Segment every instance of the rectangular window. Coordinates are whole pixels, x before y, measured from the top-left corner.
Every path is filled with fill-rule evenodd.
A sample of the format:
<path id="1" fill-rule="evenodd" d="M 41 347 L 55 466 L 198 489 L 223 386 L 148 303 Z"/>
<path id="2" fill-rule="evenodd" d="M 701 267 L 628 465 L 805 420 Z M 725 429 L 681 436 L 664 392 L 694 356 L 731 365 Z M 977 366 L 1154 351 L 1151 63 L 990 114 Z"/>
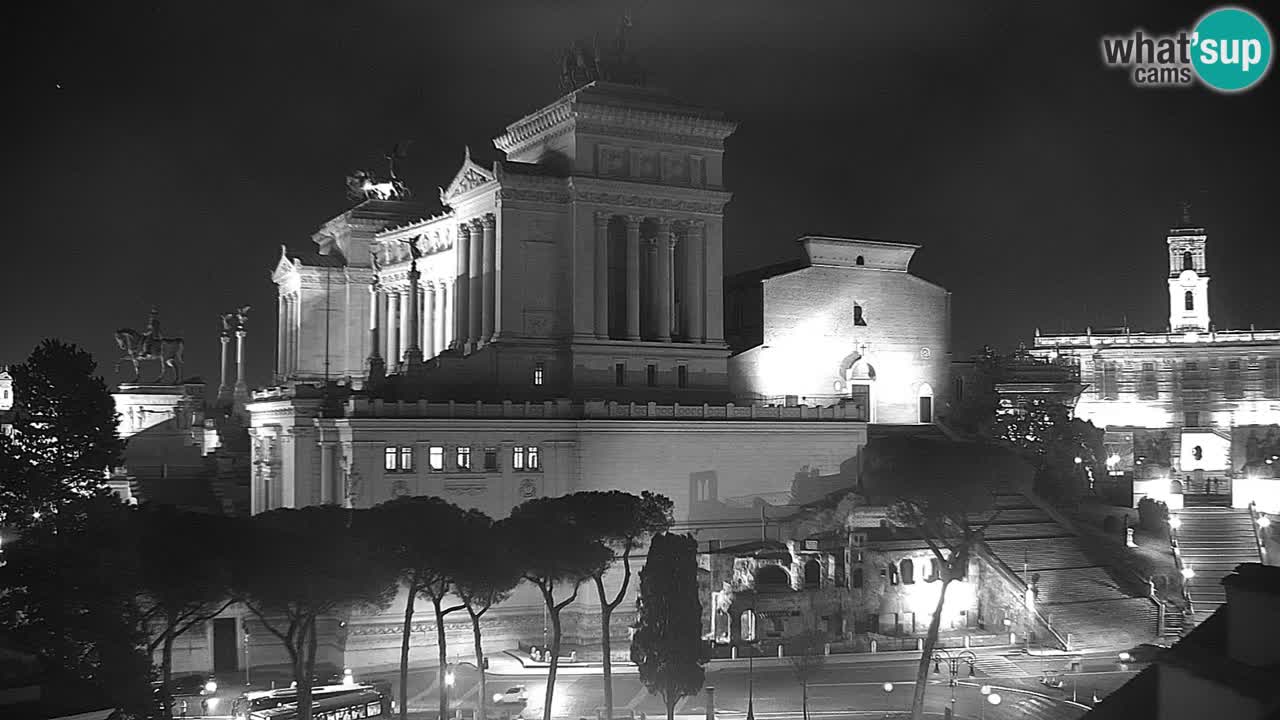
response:
<path id="1" fill-rule="evenodd" d="M 539 450 L 537 446 L 517 446 L 513 448 L 513 469 L 525 471 L 535 471 L 540 470 Z"/>
<path id="2" fill-rule="evenodd" d="M 688 384 L 688 370 L 687 366 L 681 365 L 677 367 L 677 386 L 680 388 L 687 388 Z"/>
<path id="3" fill-rule="evenodd" d="M 515 470 L 525 470 L 525 447 L 521 446 L 517 446 L 513 448 L 512 467 Z"/>
<path id="4" fill-rule="evenodd" d="M 1280 397 L 1280 359 L 1274 358 L 1266 359 L 1263 367 L 1264 373 L 1263 393 L 1265 398 L 1275 398 Z"/>
<path id="5" fill-rule="evenodd" d="M 496 448 L 484 448 L 484 469 L 488 471 L 498 470 L 498 454 Z"/>
<path id="6" fill-rule="evenodd" d="M 1113 361 L 1101 362 L 1096 365 L 1098 371 L 1099 377 L 1098 387 L 1101 399 L 1108 400 L 1113 400 L 1118 399 L 1118 372 L 1117 363 Z"/>
<path id="7" fill-rule="evenodd" d="M 1229 399 L 1239 399 L 1244 397 L 1242 378 L 1240 364 L 1239 360 L 1232 360 L 1227 362 L 1224 377 L 1224 396 Z"/>
<path id="8" fill-rule="evenodd" d="M 538 361 L 535 365 L 533 375 L 533 384 L 536 386 L 541 386 L 544 382 L 544 374 L 545 368 L 544 363 Z"/>
<path id="9" fill-rule="evenodd" d="M 621 387 L 626 385 L 626 368 L 625 363 L 615 363 L 615 385 Z"/>
<path id="10" fill-rule="evenodd" d="M 1200 369 L 1198 362 L 1186 362 L 1183 367 L 1182 376 L 1182 388 L 1190 390 L 1204 390 L 1207 386 L 1207 371 Z"/>
<path id="11" fill-rule="evenodd" d="M 527 446 L 526 451 L 527 469 L 531 471 L 541 470 L 539 448 L 536 446 Z"/>
<path id="12" fill-rule="evenodd" d="M 386 471 L 393 472 L 397 470 L 398 452 L 397 448 L 393 446 L 389 447 L 386 447 L 384 451 L 384 470 Z"/>
<path id="13" fill-rule="evenodd" d="M 646 366 L 646 382 L 649 387 L 656 387 L 657 383 L 656 374 L 656 365 L 650 364 Z"/>
<path id="14" fill-rule="evenodd" d="M 471 447 L 458 447 L 456 454 L 456 465 L 459 470 L 471 470 Z"/>
<path id="15" fill-rule="evenodd" d="M 399 465 L 398 469 L 402 472 L 409 472 L 413 470 L 413 448 L 410 446 L 403 446 L 399 448 Z"/>
<path id="16" fill-rule="evenodd" d="M 429 466 L 431 471 L 443 471 L 445 468 L 445 448 L 442 446 L 431 446 L 429 449 Z"/>
<path id="17" fill-rule="evenodd" d="M 1141 375 L 1139 385 L 1139 400 L 1154 400 L 1158 399 L 1158 381 L 1156 367 L 1156 363 L 1142 363 L 1141 370 Z"/>

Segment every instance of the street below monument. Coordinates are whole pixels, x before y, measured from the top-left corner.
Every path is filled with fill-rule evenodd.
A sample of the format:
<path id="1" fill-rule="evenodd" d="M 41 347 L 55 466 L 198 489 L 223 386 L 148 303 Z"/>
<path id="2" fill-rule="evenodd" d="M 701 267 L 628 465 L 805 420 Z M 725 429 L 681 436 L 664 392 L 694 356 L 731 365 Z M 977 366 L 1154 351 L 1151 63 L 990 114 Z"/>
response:
<path id="1" fill-rule="evenodd" d="M 1074 654 L 1080 660 L 1077 671 L 1070 671 L 1070 656 L 980 653 L 973 676 L 962 666 L 953 689 L 945 662 L 937 674 L 930 671 L 925 710 L 940 714 L 952 701 L 957 718 L 1039 718 L 1069 720 L 1083 716 L 1095 695 L 1103 698 L 1146 666 L 1118 664 L 1115 651 Z M 809 714 L 824 717 L 853 714 L 878 716 L 909 710 L 918 660 L 896 652 L 893 657 L 834 657 L 815 673 L 808 687 Z M 709 664 L 704 685 L 714 687 L 716 714 L 722 718 L 742 718 L 747 710 L 750 685 L 755 715 L 763 720 L 798 717 L 802 706 L 802 688 L 790 663 L 785 660 L 758 660 L 753 667 L 743 661 Z M 492 656 L 487 680 L 490 716 L 502 710 L 529 720 L 541 719 L 546 687 L 545 668 L 523 668 L 509 656 Z M 599 667 L 561 667 L 553 700 L 552 718 L 562 719 L 594 718 L 604 705 Z M 633 665 L 615 665 L 613 682 L 615 715 L 631 711 L 636 716 L 665 717 L 664 703 L 644 689 Z M 468 719 L 475 710 L 479 691 L 478 673 L 470 663 L 456 666 L 453 686 L 448 688 L 450 709 Z M 436 670 L 412 670 L 409 683 L 409 709 L 415 713 L 436 714 L 441 690 Z M 703 693 L 680 701 L 675 714 L 700 717 L 706 714 L 707 695 Z M 493 704 L 492 696 L 518 686 L 524 687 L 528 704 Z M 1062 671 L 1063 688 L 1048 687 L 1040 681 L 1046 671 Z M 979 690 L 985 684 L 1001 697 L 998 705 L 989 704 Z M 399 681 L 397 672 L 367 673 L 367 677 Z"/>

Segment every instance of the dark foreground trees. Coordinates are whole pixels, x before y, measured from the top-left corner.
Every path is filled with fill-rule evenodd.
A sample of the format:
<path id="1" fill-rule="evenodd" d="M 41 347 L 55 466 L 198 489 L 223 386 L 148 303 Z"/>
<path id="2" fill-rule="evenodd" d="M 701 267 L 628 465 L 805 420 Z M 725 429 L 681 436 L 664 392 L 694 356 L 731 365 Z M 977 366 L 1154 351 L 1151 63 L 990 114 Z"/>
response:
<path id="1" fill-rule="evenodd" d="M 481 638 L 481 618 L 494 606 L 506 600 L 522 578 L 516 557 L 509 550 L 511 541 L 504 534 L 504 526 L 479 513 L 470 513 L 464 521 L 460 536 L 460 550 L 458 570 L 454 578 L 454 589 L 471 618 L 475 658 L 480 680 L 479 699 L 477 705 L 478 718 L 487 718 L 486 708 L 489 699 L 485 663 Z"/>
<path id="2" fill-rule="evenodd" d="M 269 632 L 282 642 L 290 658 L 298 693 L 298 720 L 311 719 L 311 690 L 317 651 L 317 622 L 321 617 L 341 614 L 358 607 L 386 609 L 394 595 L 397 567 L 380 559 L 366 517 L 371 511 L 346 509 L 334 506 L 274 510 L 253 517 L 248 533 L 249 548 L 256 548 L 254 562 L 242 564 L 236 582 L 239 596 Z"/>
<path id="3" fill-rule="evenodd" d="M 650 545 L 646 565 L 640 572 L 639 615 L 631 649 L 631 659 L 637 664 L 641 681 L 650 692 L 662 696 L 666 707 L 668 720 L 673 720 L 675 707 L 681 698 L 695 694 L 701 689 L 705 675 L 703 665 L 705 661 L 701 639 L 701 603 L 698 596 L 696 541 L 690 536 L 662 534 L 654 537 Z"/>

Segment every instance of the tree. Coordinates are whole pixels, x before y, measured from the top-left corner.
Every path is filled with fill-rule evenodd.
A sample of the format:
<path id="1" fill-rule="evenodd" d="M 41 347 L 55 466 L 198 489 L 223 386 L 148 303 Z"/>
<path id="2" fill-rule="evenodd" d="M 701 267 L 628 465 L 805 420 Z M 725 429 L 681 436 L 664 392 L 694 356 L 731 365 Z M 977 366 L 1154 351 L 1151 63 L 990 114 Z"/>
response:
<path id="1" fill-rule="evenodd" d="M 698 594 L 696 542 L 691 536 L 663 534 L 652 538 L 645 567 L 640 571 L 640 590 L 637 626 L 631 648 L 631 659 L 638 667 L 641 681 L 650 692 L 663 696 L 668 720 L 673 720 L 675 705 L 683 698 L 697 693 L 702 687 L 705 676 L 703 650 L 701 641 L 702 609 Z"/>
<path id="2" fill-rule="evenodd" d="M 152 657 L 157 648 L 161 649 L 161 678 L 166 687 L 171 679 L 173 645 L 177 638 L 192 628 L 204 624 L 218 615 L 234 602 L 231 586 L 232 549 L 238 534 L 233 520 L 227 517 L 180 511 L 170 506 L 145 505 L 132 515 L 139 528 L 140 582 L 144 627 L 160 629 L 152 634 L 147 650 Z"/>
<path id="3" fill-rule="evenodd" d="M 297 691 L 299 720 L 311 719 L 311 690 L 317 650 L 317 620 L 323 616 L 342 614 L 356 607 L 387 608 L 395 591 L 396 568 L 383 561 L 373 549 L 365 514 L 371 511 L 345 509 L 335 506 L 315 506 L 298 509 L 281 509 L 253 516 L 246 536 L 256 552 L 254 561 L 238 567 L 242 571 L 236 579 L 238 594 L 266 629 L 281 641 L 289 655 Z"/>
<path id="4" fill-rule="evenodd" d="M 468 517 L 460 536 L 461 542 L 460 563 L 454 578 L 454 589 L 464 606 L 472 622 L 475 658 L 479 671 L 480 685 L 477 718 L 487 719 L 486 709 L 488 700 L 486 673 L 481 637 L 480 619 L 493 606 L 506 600 L 522 578 L 520 570 L 510 551 L 511 543 L 500 534 L 504 526 L 495 523 L 486 516 L 477 514 Z"/>
<path id="5" fill-rule="evenodd" d="M 924 642 L 915 685 L 912 714 L 913 720 L 921 720 L 930 659 L 936 643 L 948 588 L 951 583 L 967 576 L 969 562 L 987 527 L 999 513 L 993 502 L 995 488 L 1001 483 L 1011 483 L 1013 487 L 1029 478 L 1033 471 L 1027 462 L 1008 449 L 987 444 L 929 440 L 907 436 L 874 438 L 866 447 L 867 464 L 863 482 L 869 495 L 893 499 L 889 520 L 895 527 L 908 528 L 920 533 L 939 565 L 939 595 Z"/>
<path id="6" fill-rule="evenodd" d="M 21 528 L 50 517 L 75 500 L 109 492 L 104 472 L 120 464 L 124 443 L 118 438 L 115 405 L 103 379 L 94 375 L 97 367 L 91 355 L 76 346 L 45 339 L 24 362 L 11 368 L 15 394 L 13 436 L 0 435 L 0 469 L 6 480 L 0 484 L 0 522 Z"/>
<path id="7" fill-rule="evenodd" d="M 552 627 L 551 657 L 543 710 L 544 720 L 550 720 L 562 638 L 561 611 L 577 598 L 581 585 L 607 565 L 612 555 L 609 549 L 591 535 L 588 529 L 579 525 L 575 501 L 566 496 L 551 498 L 539 498 L 525 502 L 513 510 L 510 516 L 502 521 L 503 532 L 511 541 L 513 554 L 524 578 L 535 585 L 542 595 Z M 573 591 L 567 598 L 557 601 L 554 593 L 559 584 L 572 584 Z"/>
<path id="8" fill-rule="evenodd" d="M 436 496 L 398 497 L 376 507 L 368 517 L 373 523 L 372 532 L 378 539 L 378 546 L 385 551 L 407 590 L 403 627 L 400 669 L 400 711 L 402 720 L 407 716 L 407 675 L 412 623 L 415 601 L 420 596 L 432 600 L 436 621 L 440 687 L 444 687 L 444 675 L 447 669 L 447 650 L 444 623 L 444 616 L 467 606 L 460 604 L 445 609 L 443 604 L 462 565 L 459 554 L 465 529 L 490 520 L 478 511 L 466 511 Z M 441 719 L 447 716 L 448 696 L 443 691 L 439 697 Z"/>
<path id="9" fill-rule="evenodd" d="M 68 500 L 59 506 L 58 512 L 22 530 L 18 538 L 5 543 L 0 580 L 0 634 L 37 657 L 55 685 L 73 688 L 77 694 L 97 696 L 126 712 L 140 714 L 150 710 L 151 661 L 146 651 L 147 640 L 138 603 L 138 566 L 131 510 L 112 493 Z"/>
<path id="10" fill-rule="evenodd" d="M 796 637 L 791 644 L 790 662 L 793 670 L 802 687 L 802 710 L 804 720 L 808 720 L 808 685 L 822 669 L 825 664 L 826 638 L 823 633 L 815 628 L 809 628 L 803 633 Z"/>
<path id="11" fill-rule="evenodd" d="M 626 595 L 632 575 L 630 561 L 632 552 L 640 547 L 646 538 L 669 529 L 673 523 L 673 503 L 668 497 L 645 490 L 640 496 L 620 491 L 596 492 L 581 492 L 568 496 L 568 502 L 573 503 L 575 516 L 586 532 L 604 545 L 610 551 L 610 561 L 593 574 L 601 608 L 604 695 L 605 717 L 612 720 L 613 701 L 611 655 L 611 617 Z M 622 564 L 623 574 L 620 586 L 611 599 L 606 592 L 604 577 L 612 565 L 619 560 Z"/>

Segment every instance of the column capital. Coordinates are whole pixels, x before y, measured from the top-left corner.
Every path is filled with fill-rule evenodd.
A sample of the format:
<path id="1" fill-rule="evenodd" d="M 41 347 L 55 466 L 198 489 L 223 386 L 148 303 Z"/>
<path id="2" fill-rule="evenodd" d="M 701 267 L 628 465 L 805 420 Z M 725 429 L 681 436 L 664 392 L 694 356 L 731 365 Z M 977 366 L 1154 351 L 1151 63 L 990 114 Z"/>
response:
<path id="1" fill-rule="evenodd" d="M 670 233 L 672 228 L 673 220 L 671 217 L 660 216 L 655 219 L 659 233 Z"/>
<path id="2" fill-rule="evenodd" d="M 486 213 L 478 220 L 481 226 L 486 229 L 494 229 L 496 226 L 496 217 L 494 213 Z"/>
<path id="3" fill-rule="evenodd" d="M 247 331 L 244 329 L 237 329 L 235 332 L 237 339 L 243 340 L 247 335 Z"/>
<path id="4" fill-rule="evenodd" d="M 701 232 L 705 229 L 706 223 L 704 219 L 692 218 L 684 221 L 689 230 Z"/>
<path id="5" fill-rule="evenodd" d="M 622 216 L 624 219 L 628 230 L 635 228 L 637 230 L 645 218 L 643 215 L 626 214 Z"/>
<path id="6" fill-rule="evenodd" d="M 470 236 L 471 228 L 470 221 L 465 221 L 459 223 L 457 227 L 458 229 L 459 236 Z"/>
<path id="7" fill-rule="evenodd" d="M 481 218 L 477 217 L 478 218 L 473 218 L 466 223 L 472 230 L 472 232 L 483 232 L 484 222 Z"/>
<path id="8" fill-rule="evenodd" d="M 598 228 L 606 227 L 613 216 L 614 213 L 607 211 L 603 211 L 597 210 L 594 214 L 595 223 Z"/>

